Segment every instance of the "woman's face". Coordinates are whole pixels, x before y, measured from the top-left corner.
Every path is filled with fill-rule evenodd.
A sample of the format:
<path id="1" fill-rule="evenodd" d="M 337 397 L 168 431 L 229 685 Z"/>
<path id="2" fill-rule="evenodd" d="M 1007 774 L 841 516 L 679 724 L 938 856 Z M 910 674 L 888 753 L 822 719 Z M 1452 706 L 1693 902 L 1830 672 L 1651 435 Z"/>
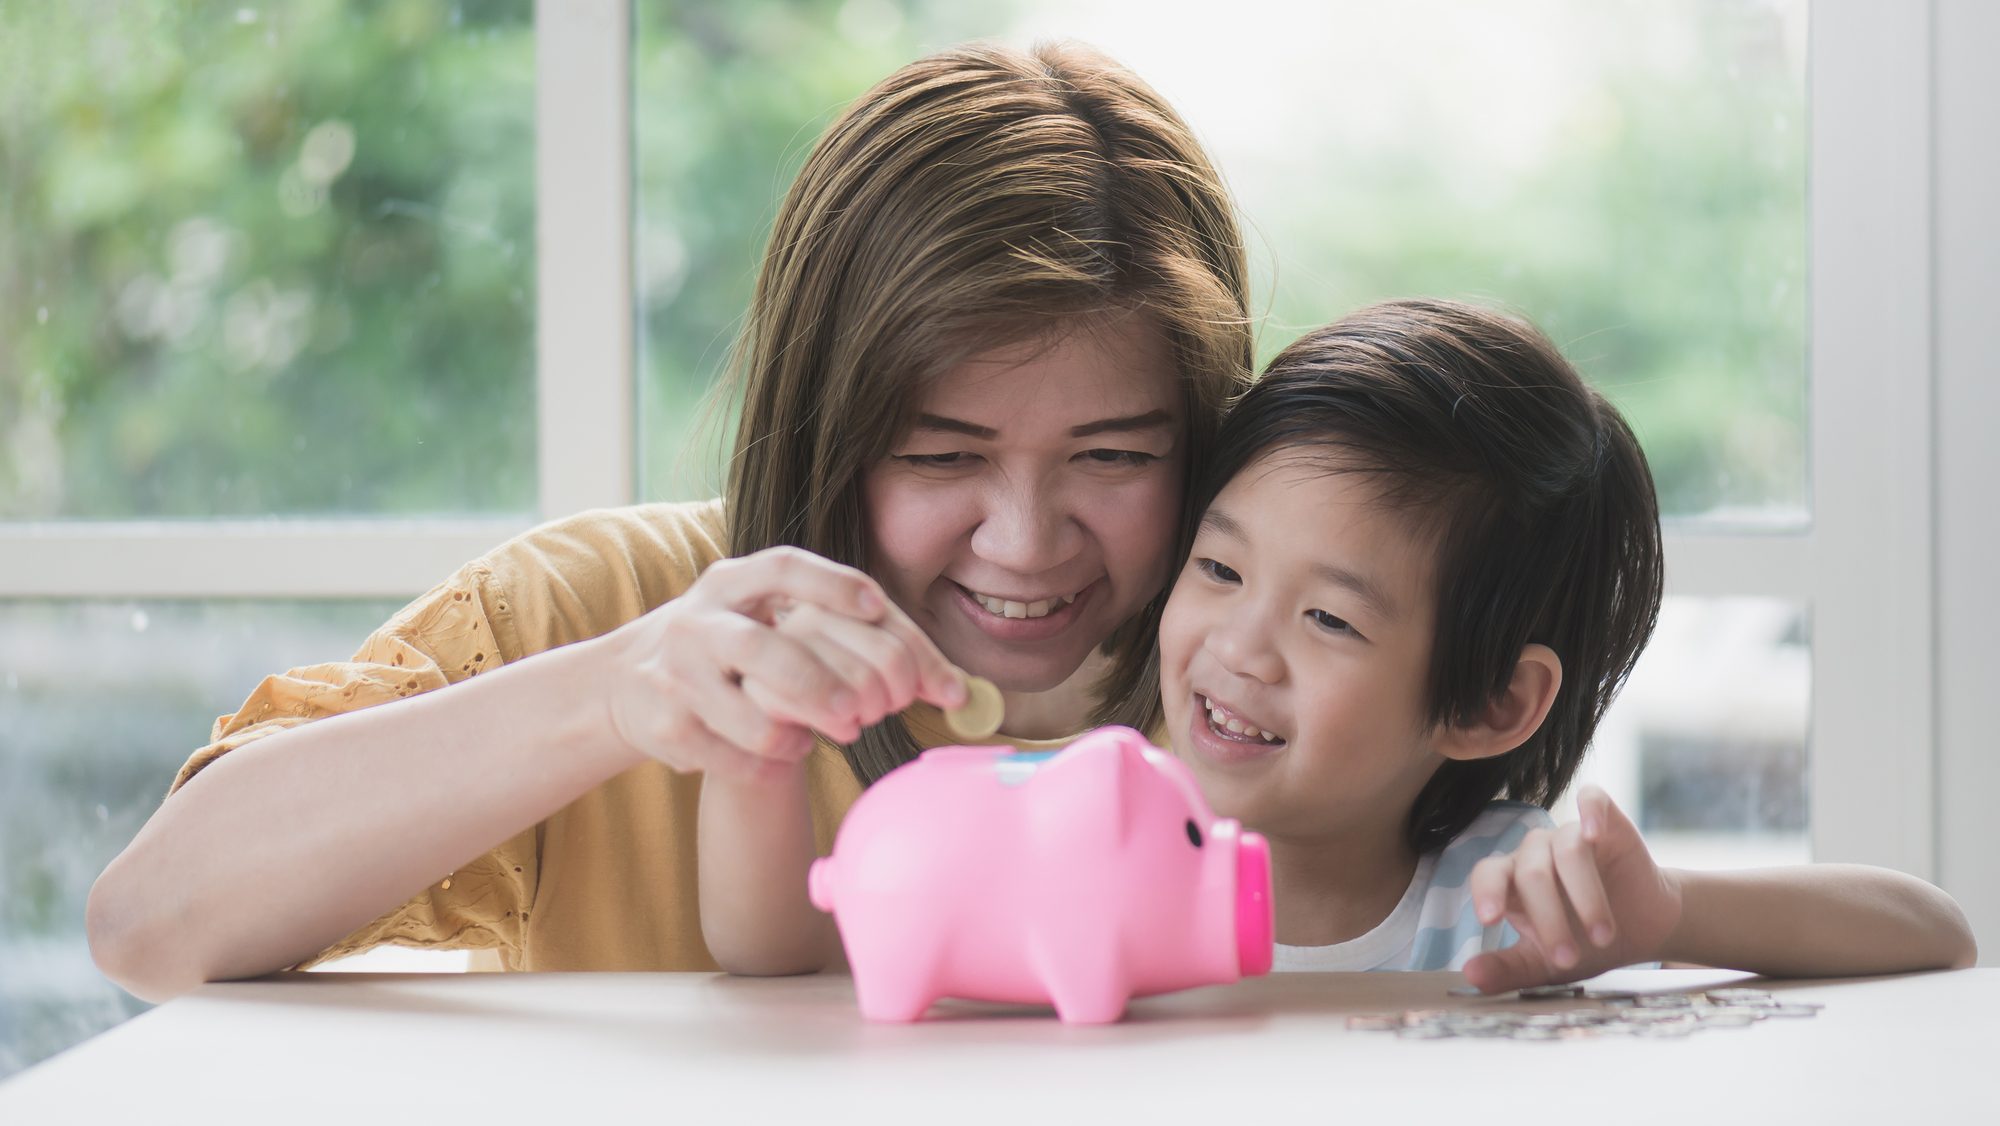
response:
<path id="1" fill-rule="evenodd" d="M 953 662 L 1011 692 L 1041 692 L 1062 684 L 1111 633 L 1161 590 L 1172 569 L 1171 552 L 1184 481 L 1184 409 L 1169 343 L 1150 319 L 1130 313 L 1052 341 L 1032 341 L 980 354 L 934 381 L 923 394 L 915 424 L 864 477 L 871 573 Z"/>

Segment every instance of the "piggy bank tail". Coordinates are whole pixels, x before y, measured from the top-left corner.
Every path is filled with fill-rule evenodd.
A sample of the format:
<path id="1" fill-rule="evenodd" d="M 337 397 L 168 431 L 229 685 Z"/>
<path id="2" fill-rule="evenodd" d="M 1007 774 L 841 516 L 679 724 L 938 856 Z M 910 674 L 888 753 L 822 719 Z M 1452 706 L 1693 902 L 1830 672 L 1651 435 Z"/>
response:
<path id="1" fill-rule="evenodd" d="M 834 874 L 832 857 L 815 860 L 809 869 L 808 878 L 809 899 L 815 907 L 824 912 L 832 913 L 834 909 Z"/>

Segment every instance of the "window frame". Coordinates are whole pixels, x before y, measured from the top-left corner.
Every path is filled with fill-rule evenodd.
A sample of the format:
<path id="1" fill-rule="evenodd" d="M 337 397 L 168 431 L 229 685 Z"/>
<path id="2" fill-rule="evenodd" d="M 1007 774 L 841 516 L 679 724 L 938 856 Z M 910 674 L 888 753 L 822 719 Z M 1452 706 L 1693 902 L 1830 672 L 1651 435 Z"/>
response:
<path id="1" fill-rule="evenodd" d="M 1940 870 L 1938 630 L 1937 328 L 1933 303 L 1941 243 L 1935 226 L 1939 8 L 1932 4 L 1880 5 L 1854 0 L 1815 0 L 1809 26 L 1809 523 L 1773 532 L 1673 520 L 1666 530 L 1669 595 L 1765 595 L 1801 600 L 1811 608 L 1813 695 L 1809 749 L 1812 850 L 1818 860 L 1868 861 L 1934 879 Z M 539 0 L 536 6 L 538 519 L 635 501 L 639 476 L 637 440 L 632 103 L 632 15 L 627 0 Z M 531 522 L 514 518 L 0 524 L 0 598 L 410 597 Z M 1938 0 L 1955 21 L 1996 23 L 1971 0 Z M 1959 451 L 1952 473 L 1993 472 L 1997 455 Z M 1955 849 L 1991 842 L 1994 834 L 1962 831 L 1973 811 L 1955 813 Z M 1955 770 L 2000 774 L 1959 753 Z M 1973 914 L 2000 912 L 1992 890 Z M 1959 145 L 1977 144 L 1977 125 L 1964 125 Z M 1991 99 L 1989 78 L 1965 95 Z"/>

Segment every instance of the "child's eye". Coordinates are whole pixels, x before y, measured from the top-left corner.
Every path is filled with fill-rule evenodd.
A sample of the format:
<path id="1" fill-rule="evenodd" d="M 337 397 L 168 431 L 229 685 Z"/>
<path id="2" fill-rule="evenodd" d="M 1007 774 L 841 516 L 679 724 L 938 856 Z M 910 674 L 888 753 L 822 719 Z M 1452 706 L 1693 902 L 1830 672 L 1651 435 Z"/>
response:
<path id="1" fill-rule="evenodd" d="M 1131 466 L 1135 467 L 1146 465 L 1158 459 L 1156 455 L 1139 451 L 1135 451 L 1099 448 L 1086 451 L 1084 456 L 1099 464 Z"/>
<path id="2" fill-rule="evenodd" d="M 1241 581 L 1240 575 L 1231 568 L 1212 559 L 1203 558 L 1196 560 L 1196 566 L 1201 572 L 1217 582 L 1228 583 L 1237 583 Z"/>
<path id="3" fill-rule="evenodd" d="M 1351 634 L 1359 636 L 1358 631 L 1344 620 L 1332 614 L 1322 610 L 1309 610 L 1306 615 L 1324 628 L 1331 632 Z"/>

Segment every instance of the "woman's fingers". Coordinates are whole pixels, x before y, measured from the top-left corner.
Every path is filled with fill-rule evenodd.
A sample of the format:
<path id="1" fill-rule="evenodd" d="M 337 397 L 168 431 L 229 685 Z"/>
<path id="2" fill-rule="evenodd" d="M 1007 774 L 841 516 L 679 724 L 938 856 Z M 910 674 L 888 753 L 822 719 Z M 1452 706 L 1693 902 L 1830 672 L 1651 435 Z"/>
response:
<path id="1" fill-rule="evenodd" d="M 900 640 L 912 659 L 916 679 L 911 698 L 921 699 L 941 708 L 958 707 L 966 701 L 966 686 L 963 675 L 942 653 L 931 639 L 898 607 L 891 605 L 880 618 L 878 626 Z"/>
<path id="2" fill-rule="evenodd" d="M 749 779 L 757 776 L 761 771 L 775 767 L 790 768 L 790 762 L 748 752 L 731 740 L 718 734 L 699 719 L 692 719 L 677 732 L 673 748 L 674 756 L 668 765 L 679 771 L 698 772 L 737 779 Z"/>
<path id="3" fill-rule="evenodd" d="M 788 700 L 753 679 L 744 679 L 739 688 L 750 703 L 778 724 L 806 733 L 800 757 L 811 750 L 811 733 L 816 730 L 837 743 L 851 743 L 860 737 L 862 723 L 848 714 L 831 713 L 817 721 L 799 718 L 795 701 Z"/>
<path id="4" fill-rule="evenodd" d="M 855 717 L 863 726 L 879 722 L 884 716 L 901 710 L 915 698 L 919 677 L 915 658 L 897 636 L 875 625 L 807 605 L 800 606 L 787 615 L 778 629 L 811 648 L 820 659 L 843 678 L 856 697 Z"/>
<path id="5" fill-rule="evenodd" d="M 708 596 L 725 607 L 769 623 L 778 609 L 792 604 L 810 603 L 865 621 L 876 621 L 891 607 L 876 581 L 865 573 L 796 547 L 776 547 L 734 559 L 720 560 L 706 569 L 697 583 Z"/>
<path id="6" fill-rule="evenodd" d="M 706 627 L 715 663 L 732 684 L 754 679 L 776 699 L 786 701 L 786 717 L 811 725 L 826 723 L 838 726 L 858 710 L 858 701 L 844 677 L 828 666 L 809 646 L 781 631 L 737 615 L 718 615 Z M 693 654 L 682 665 L 683 671 L 700 680 L 704 654 Z"/>
<path id="7" fill-rule="evenodd" d="M 780 547 L 713 564 L 698 582 L 708 597 L 730 609 L 769 625 L 811 607 L 877 627 L 900 640 L 911 656 L 916 683 L 891 710 L 899 710 L 911 699 L 923 699 L 944 708 L 963 703 L 965 688 L 961 674 L 908 615 L 890 601 L 875 580 L 863 572 L 797 548 Z"/>
<path id="8" fill-rule="evenodd" d="M 865 710 L 873 712 L 863 719 L 869 725 L 922 699 L 935 703 L 956 694 L 962 701 L 963 683 L 958 673 L 919 629 L 894 607 L 878 623 L 867 623 L 802 604 L 787 614 L 779 628 L 787 634 L 808 641 L 832 665 L 844 659 L 852 664 L 841 670 L 855 688 Z"/>
<path id="9" fill-rule="evenodd" d="M 731 683 L 725 678 L 718 678 L 708 686 L 705 704 L 698 718 L 701 724 L 739 751 L 753 756 L 795 762 L 809 754 L 812 746 L 811 732 L 802 724 L 776 716 L 740 685 Z"/>

